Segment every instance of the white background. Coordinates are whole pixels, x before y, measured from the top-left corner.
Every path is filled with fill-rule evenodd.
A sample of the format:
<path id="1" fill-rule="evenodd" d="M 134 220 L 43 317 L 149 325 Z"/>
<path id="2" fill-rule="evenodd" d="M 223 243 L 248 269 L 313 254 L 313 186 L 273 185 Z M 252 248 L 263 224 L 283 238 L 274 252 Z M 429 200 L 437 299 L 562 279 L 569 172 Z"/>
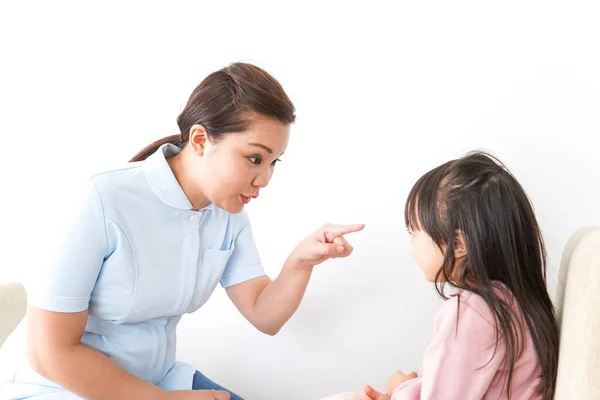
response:
<path id="1" fill-rule="evenodd" d="M 562 248 L 570 234 L 580 226 L 600 224 L 600 147 L 600 14 L 596 5 L 576 1 L 304 2 L 95 2 L 51 2 L 7 1 L 0 3 L 0 132 L 1 138 L 0 281 L 35 279 L 35 269 L 43 264 L 72 188 L 91 174 L 121 164 L 149 142 L 178 131 L 175 120 L 192 90 L 207 74 L 234 61 L 250 61 L 268 70 L 281 82 L 298 109 L 290 145 L 267 191 L 248 209 L 266 270 L 274 278 L 296 242 L 325 222 L 367 224 L 364 231 L 350 237 L 356 249 L 350 259 L 327 262 L 316 269 L 300 309 L 275 338 L 259 334 L 237 312 L 220 287 L 200 311 L 183 319 L 179 331 L 179 359 L 193 363 L 211 378 L 250 399 L 304 400 L 361 388 L 365 382 L 381 387 L 395 370 L 415 370 L 432 333 L 433 316 L 440 302 L 409 254 L 403 218 L 404 200 L 414 181 L 432 167 L 474 149 L 488 150 L 503 160 L 523 184 L 533 200 L 548 245 L 550 290 L 554 292 Z"/>

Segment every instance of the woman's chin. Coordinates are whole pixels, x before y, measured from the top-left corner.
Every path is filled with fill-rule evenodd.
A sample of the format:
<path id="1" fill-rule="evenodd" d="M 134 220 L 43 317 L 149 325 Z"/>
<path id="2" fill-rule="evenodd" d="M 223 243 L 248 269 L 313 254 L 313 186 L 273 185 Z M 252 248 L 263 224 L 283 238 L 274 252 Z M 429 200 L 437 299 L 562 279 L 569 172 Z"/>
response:
<path id="1" fill-rule="evenodd" d="M 214 205 L 226 211 L 231 214 L 237 214 L 241 212 L 244 208 L 245 204 L 240 201 L 238 202 L 215 202 Z"/>

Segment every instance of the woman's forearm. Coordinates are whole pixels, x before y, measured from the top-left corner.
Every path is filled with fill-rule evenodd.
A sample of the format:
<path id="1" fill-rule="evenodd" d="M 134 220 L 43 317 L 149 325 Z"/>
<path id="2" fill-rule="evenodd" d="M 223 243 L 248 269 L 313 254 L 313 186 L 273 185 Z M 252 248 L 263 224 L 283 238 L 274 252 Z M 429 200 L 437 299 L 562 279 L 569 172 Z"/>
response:
<path id="1" fill-rule="evenodd" d="M 47 351 L 33 363 L 34 369 L 41 375 L 83 398 L 91 400 L 129 400 L 135 398 L 153 400 L 166 400 L 168 396 L 167 392 L 153 385 L 126 372 L 111 360 L 101 353 L 82 344 Z"/>
<path id="2" fill-rule="evenodd" d="M 261 292 L 258 298 L 254 311 L 254 316 L 257 324 L 263 332 L 273 335 L 277 333 L 296 311 L 303 297 L 312 273 L 313 267 L 298 266 L 293 260 L 288 259 L 278 277 L 267 285 Z"/>

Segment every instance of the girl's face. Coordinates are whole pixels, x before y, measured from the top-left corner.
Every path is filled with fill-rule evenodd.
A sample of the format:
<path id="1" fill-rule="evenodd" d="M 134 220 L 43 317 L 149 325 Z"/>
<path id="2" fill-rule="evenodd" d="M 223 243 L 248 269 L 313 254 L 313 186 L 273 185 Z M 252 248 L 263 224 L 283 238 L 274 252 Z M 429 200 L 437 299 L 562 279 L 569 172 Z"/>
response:
<path id="1" fill-rule="evenodd" d="M 444 255 L 447 249 L 447 245 L 438 246 L 432 238 L 424 230 L 420 229 L 408 230 L 411 238 L 411 253 L 413 257 L 417 262 L 423 271 L 425 279 L 430 282 L 435 282 L 437 274 L 443 265 Z M 467 253 L 464 234 L 461 230 L 457 229 L 454 234 L 453 252 L 454 260 L 453 271 L 456 271 L 457 265 L 467 257 Z"/>
<path id="2" fill-rule="evenodd" d="M 434 282 L 436 276 L 442 265 L 444 257 L 442 251 L 429 235 L 424 230 L 408 230 L 411 238 L 411 254 L 423 271 L 425 279 L 430 282 Z"/>
<path id="3" fill-rule="evenodd" d="M 290 126 L 277 120 L 255 114 L 254 120 L 247 130 L 239 133 L 226 134 L 217 142 L 212 142 L 205 132 L 203 141 L 202 132 L 190 133 L 190 144 L 197 155 L 197 180 L 200 185 L 202 194 L 208 201 L 229 212 L 235 214 L 241 212 L 244 206 L 252 199 L 258 197 L 260 190 L 268 185 L 280 156 L 284 153 L 288 143 Z"/>

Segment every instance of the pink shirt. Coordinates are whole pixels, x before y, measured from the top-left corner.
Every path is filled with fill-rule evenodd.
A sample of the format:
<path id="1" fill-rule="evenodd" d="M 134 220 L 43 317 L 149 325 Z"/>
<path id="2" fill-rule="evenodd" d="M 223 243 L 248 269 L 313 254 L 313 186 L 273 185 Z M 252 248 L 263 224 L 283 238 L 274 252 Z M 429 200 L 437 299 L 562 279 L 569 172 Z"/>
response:
<path id="1" fill-rule="evenodd" d="M 462 400 L 501 399 L 509 399 L 504 386 L 505 371 L 502 365 L 505 349 L 501 341 L 495 356 L 491 359 L 495 346 L 495 334 L 493 326 L 493 315 L 483 298 L 470 292 L 464 292 L 459 296 L 455 296 L 446 301 L 436 316 L 434 328 L 434 338 L 425 353 L 422 367 L 418 373 L 418 377 L 403 383 L 393 393 L 392 400 L 436 399 L 443 400 L 458 399 Z M 528 399 L 542 399 L 534 393 L 539 382 L 541 371 L 536 351 L 527 328 L 527 334 L 525 351 L 515 365 L 513 372 L 511 390 L 511 400 Z M 456 308 L 460 300 L 460 311 Z M 459 320 L 457 331 L 457 315 Z"/>

